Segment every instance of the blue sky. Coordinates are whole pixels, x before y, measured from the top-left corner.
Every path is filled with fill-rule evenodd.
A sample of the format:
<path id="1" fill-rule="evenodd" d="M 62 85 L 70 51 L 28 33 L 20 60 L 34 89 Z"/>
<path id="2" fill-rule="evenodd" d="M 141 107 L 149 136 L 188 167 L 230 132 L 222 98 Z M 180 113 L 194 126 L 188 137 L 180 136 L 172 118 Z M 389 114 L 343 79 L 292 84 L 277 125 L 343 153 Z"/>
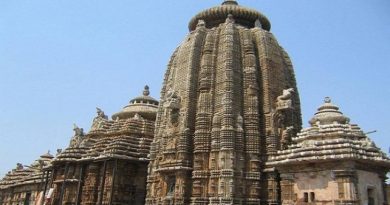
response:
<path id="1" fill-rule="evenodd" d="M 0 2 L 0 87 L 0 177 L 16 166 L 17 161 L 27 165 L 49 150 L 55 153 L 56 148 L 66 148 L 73 133 L 73 122 L 88 131 L 96 112 L 95 107 L 101 107 L 109 116 L 118 111 L 132 98 L 140 95 L 145 84 L 150 86 L 152 96 L 158 99 L 164 73 L 170 56 L 188 32 L 187 25 L 190 19 L 201 10 L 220 4 L 220 0 L 201 1 L 197 0 L 175 1 L 130 1 L 120 0 L 112 1 L 38 0 L 34 1 L 4 0 Z M 306 1 L 301 0 L 287 1 L 239 0 L 240 4 L 260 11 L 268 17 L 271 22 L 271 31 L 292 58 L 296 74 L 302 104 L 304 127 L 308 126 L 307 122 L 313 115 L 325 96 L 329 96 L 353 122 L 359 124 L 364 131 L 378 130 L 369 136 L 386 152 L 390 144 L 390 88 L 389 84 L 390 74 L 390 0 L 380 0 Z"/>

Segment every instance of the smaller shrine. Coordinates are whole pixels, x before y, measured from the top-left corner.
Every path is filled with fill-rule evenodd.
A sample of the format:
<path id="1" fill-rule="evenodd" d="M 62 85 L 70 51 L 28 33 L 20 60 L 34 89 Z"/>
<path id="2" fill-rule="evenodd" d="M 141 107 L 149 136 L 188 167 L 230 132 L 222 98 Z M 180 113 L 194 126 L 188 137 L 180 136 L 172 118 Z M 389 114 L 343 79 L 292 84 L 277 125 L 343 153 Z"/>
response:
<path id="1" fill-rule="evenodd" d="M 71 138 L 69 146 L 64 150 L 59 152 L 53 162 L 53 172 L 47 194 L 45 192 L 47 204 L 80 204 L 84 205 L 95 204 L 143 204 L 146 193 L 146 179 L 149 149 L 151 143 L 153 139 L 155 118 L 158 105 L 158 101 L 149 96 L 149 87 L 145 86 L 142 95 L 131 100 L 130 103 L 119 112 L 113 115 L 111 120 L 107 117 L 102 109 L 97 108 L 97 116 L 93 119 L 91 128 L 88 133 L 84 133 L 83 129 L 74 124 L 74 136 Z"/>
<path id="2" fill-rule="evenodd" d="M 8 172 L 4 178 L 0 180 L 0 204 L 41 204 L 43 198 L 43 194 L 42 190 L 46 187 L 47 183 L 48 171 L 47 171 L 51 165 L 51 162 L 53 158 L 49 151 L 42 155 L 30 165 L 24 165 L 18 162 L 15 168 Z"/>
<path id="3" fill-rule="evenodd" d="M 275 166 L 280 173 L 281 201 L 283 205 L 292 204 L 318 203 L 325 204 L 363 204 L 374 205 L 383 204 L 387 202 L 385 193 L 387 184 L 385 184 L 386 174 L 390 169 L 390 160 L 369 138 L 356 124 L 351 124 L 350 119 L 342 114 L 337 106 L 332 103 L 330 98 L 325 98 L 325 103 L 318 108 L 318 111 L 310 121 L 310 127 L 303 129 L 296 136 L 292 138 L 292 143 L 284 150 L 278 151 L 277 154 L 268 165 Z"/>

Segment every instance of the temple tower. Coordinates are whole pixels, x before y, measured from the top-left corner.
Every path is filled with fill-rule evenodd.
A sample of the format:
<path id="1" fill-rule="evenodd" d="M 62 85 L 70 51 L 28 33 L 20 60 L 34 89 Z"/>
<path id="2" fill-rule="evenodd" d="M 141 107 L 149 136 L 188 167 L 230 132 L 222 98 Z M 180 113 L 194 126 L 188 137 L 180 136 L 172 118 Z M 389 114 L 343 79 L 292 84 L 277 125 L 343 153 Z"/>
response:
<path id="1" fill-rule="evenodd" d="M 270 32 L 270 21 L 258 11 L 240 6 L 236 1 L 228 0 L 220 5 L 201 12 L 191 19 L 189 26 L 189 33 L 174 52 L 168 65 L 161 93 L 161 100 L 156 119 L 155 137 L 151 147 L 148 175 L 146 204 L 276 204 L 280 203 L 279 176 L 273 167 L 265 165 L 278 151 L 284 149 L 294 134 L 301 129 L 301 120 L 300 105 L 293 68 L 289 57 Z"/>

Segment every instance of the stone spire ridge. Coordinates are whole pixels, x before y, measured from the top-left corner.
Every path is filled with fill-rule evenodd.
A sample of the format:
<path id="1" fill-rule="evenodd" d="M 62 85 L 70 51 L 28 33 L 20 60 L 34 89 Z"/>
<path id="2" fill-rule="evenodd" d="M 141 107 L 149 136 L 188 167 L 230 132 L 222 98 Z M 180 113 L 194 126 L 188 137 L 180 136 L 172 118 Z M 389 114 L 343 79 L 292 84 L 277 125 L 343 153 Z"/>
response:
<path id="1" fill-rule="evenodd" d="M 319 124 L 323 125 L 330 124 L 345 124 L 349 123 L 349 118 L 343 115 L 343 113 L 339 111 L 339 107 L 333 104 L 330 97 L 325 97 L 324 102 L 324 104 L 319 107 L 318 110 L 314 116 L 309 122 L 311 126 L 315 126 Z"/>
<path id="2" fill-rule="evenodd" d="M 221 4 L 224 5 L 238 5 L 237 1 L 233 0 L 223 0 L 225 1 Z"/>
<path id="3" fill-rule="evenodd" d="M 149 96 L 150 95 L 149 86 L 147 85 L 145 85 L 143 93 L 144 96 Z"/>

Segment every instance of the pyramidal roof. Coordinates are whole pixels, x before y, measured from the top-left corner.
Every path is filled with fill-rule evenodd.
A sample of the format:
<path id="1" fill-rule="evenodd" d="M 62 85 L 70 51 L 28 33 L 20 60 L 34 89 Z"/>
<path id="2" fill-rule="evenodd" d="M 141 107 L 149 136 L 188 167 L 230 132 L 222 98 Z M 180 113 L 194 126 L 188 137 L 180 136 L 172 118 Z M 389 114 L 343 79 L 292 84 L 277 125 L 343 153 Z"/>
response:
<path id="1" fill-rule="evenodd" d="M 17 163 L 17 165 L 15 169 L 13 169 L 6 174 L 4 178 L 0 180 L 0 190 L 5 189 L 9 187 L 17 185 L 26 184 L 36 183 L 43 179 L 41 179 L 41 177 L 44 169 L 51 165 L 51 162 L 54 156 L 49 153 L 51 152 L 48 152 L 42 155 L 41 155 L 39 159 L 35 160 L 31 165 L 22 165 L 21 163 Z"/>
<path id="2" fill-rule="evenodd" d="M 271 162 L 268 164 L 276 165 L 297 164 L 314 162 L 319 163 L 326 161 L 336 161 L 348 160 L 361 161 L 367 164 L 375 164 L 381 166 L 390 168 L 390 160 L 388 156 L 379 149 L 359 127 L 358 125 L 349 123 L 349 118 L 339 111 L 339 107 L 333 104 L 329 98 L 325 98 L 324 104 L 319 107 L 317 112 L 311 120 L 309 121 L 311 126 L 308 128 L 302 129 L 292 140 L 292 144 L 286 149 L 278 152 L 277 156 L 273 157 Z"/>

